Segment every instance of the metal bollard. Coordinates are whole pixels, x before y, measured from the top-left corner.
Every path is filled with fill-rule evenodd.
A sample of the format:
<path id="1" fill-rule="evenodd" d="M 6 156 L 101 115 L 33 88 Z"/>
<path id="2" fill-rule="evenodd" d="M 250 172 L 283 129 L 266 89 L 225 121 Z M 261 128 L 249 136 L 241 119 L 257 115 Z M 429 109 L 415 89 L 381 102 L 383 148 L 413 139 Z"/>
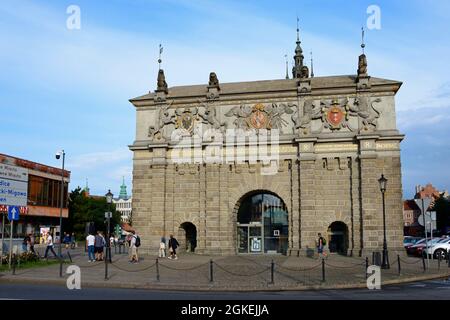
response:
<path id="1" fill-rule="evenodd" d="M 210 263 L 210 281 L 212 284 L 213 280 L 213 261 L 211 258 Z"/>
<path id="2" fill-rule="evenodd" d="M 368 276 L 368 271 L 369 263 L 369 259 L 367 256 L 365 259 L 365 277 L 367 280 Z"/>
<path id="3" fill-rule="evenodd" d="M 106 250 L 105 255 L 106 255 L 105 258 L 105 279 L 103 280 L 108 280 L 108 250 Z"/>
<path id="4" fill-rule="evenodd" d="M 447 253 L 447 256 L 448 266 L 450 269 L 450 249 Z"/>
<path id="5" fill-rule="evenodd" d="M 398 261 L 398 274 L 400 277 L 401 273 L 401 268 L 400 255 L 397 255 Z"/>
<path id="6" fill-rule="evenodd" d="M 439 255 L 438 258 L 438 271 L 440 271 L 441 257 L 441 255 Z"/>
<path id="7" fill-rule="evenodd" d="M 157 257 L 156 260 L 156 280 L 159 281 L 160 281 L 159 265 L 159 261 Z"/>
<path id="8" fill-rule="evenodd" d="M 426 270 L 425 256 L 426 255 L 422 254 L 422 259 L 424 273 Z"/>
<path id="9" fill-rule="evenodd" d="M 323 257 L 322 260 L 322 282 L 325 282 L 326 281 L 325 274 L 325 261 Z"/>
<path id="10" fill-rule="evenodd" d="M 12 262 L 11 260 L 12 266 L 12 274 L 15 275 L 16 273 L 16 256 L 14 253 L 12 256 Z"/>
<path id="11" fill-rule="evenodd" d="M 271 280 L 270 284 L 274 284 L 274 262 L 272 259 L 271 264 Z"/>

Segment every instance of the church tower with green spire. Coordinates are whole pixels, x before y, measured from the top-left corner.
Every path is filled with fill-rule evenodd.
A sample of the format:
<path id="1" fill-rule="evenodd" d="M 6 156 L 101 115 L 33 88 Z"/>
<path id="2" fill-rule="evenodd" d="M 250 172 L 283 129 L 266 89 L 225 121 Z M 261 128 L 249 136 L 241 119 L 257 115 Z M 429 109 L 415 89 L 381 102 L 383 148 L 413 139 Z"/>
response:
<path id="1" fill-rule="evenodd" d="M 124 176 L 123 178 L 123 182 L 121 186 L 120 187 L 119 199 L 127 200 L 128 198 L 126 188 L 126 186 L 124 180 Z"/>

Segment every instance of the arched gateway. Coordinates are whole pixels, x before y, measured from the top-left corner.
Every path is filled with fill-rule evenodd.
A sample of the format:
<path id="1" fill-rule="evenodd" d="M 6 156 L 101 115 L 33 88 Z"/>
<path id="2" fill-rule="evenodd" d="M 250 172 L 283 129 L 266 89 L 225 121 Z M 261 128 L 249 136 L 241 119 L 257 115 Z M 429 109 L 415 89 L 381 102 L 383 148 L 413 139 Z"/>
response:
<path id="1" fill-rule="evenodd" d="M 273 193 L 266 191 L 254 191 L 242 197 L 237 206 L 237 252 L 241 254 L 246 254 L 277 253 L 286 254 L 288 247 L 288 214 L 286 206 L 282 199 Z"/>

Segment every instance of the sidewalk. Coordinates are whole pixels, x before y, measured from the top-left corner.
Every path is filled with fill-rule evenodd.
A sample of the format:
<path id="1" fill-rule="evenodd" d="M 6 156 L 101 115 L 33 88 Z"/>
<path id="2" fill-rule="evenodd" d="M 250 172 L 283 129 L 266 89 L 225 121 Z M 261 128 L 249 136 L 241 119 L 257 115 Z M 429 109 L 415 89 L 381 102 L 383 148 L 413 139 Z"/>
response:
<path id="1" fill-rule="evenodd" d="M 322 259 L 303 257 L 289 257 L 277 255 L 254 256 L 250 255 L 228 256 L 205 256 L 185 253 L 181 253 L 178 260 L 160 258 L 156 264 L 157 257 L 146 255 L 140 257 L 140 264 L 129 264 L 127 254 L 113 254 L 112 264 L 108 264 L 108 280 L 105 280 L 105 262 L 90 263 L 83 249 L 70 250 L 73 263 L 67 263 L 63 267 L 64 272 L 70 264 L 81 267 L 81 286 L 99 287 L 139 288 L 177 290 L 245 291 L 327 289 L 366 287 L 366 265 L 365 258 L 345 257 L 338 255 L 329 255 L 322 264 Z M 442 261 L 439 269 L 437 260 L 430 264 L 430 268 L 424 273 L 422 259 L 405 257 L 400 259 L 401 273 L 398 273 L 398 260 L 391 261 L 391 269 L 382 271 L 382 285 L 432 279 L 450 276 L 450 269 L 446 261 Z M 0 273 L 0 281 L 55 284 L 65 285 L 68 275 L 63 274 L 63 278 L 59 278 L 59 264 L 48 267 L 18 270 L 14 276 L 11 272 Z M 211 265 L 213 278 L 211 283 Z M 323 267 L 325 271 L 325 282 L 323 271 Z M 159 282 L 157 278 L 159 272 Z"/>

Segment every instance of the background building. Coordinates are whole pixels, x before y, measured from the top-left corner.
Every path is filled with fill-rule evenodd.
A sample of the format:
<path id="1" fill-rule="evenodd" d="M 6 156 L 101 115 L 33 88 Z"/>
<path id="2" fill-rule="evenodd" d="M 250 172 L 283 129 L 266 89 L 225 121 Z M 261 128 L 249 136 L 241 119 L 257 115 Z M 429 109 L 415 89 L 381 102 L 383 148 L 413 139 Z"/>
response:
<path id="1" fill-rule="evenodd" d="M 57 168 L 34 162 L 3 154 L 0 154 L 0 163 L 16 166 L 27 169 L 29 178 L 27 195 L 28 197 L 28 206 L 20 208 L 20 220 L 14 224 L 13 237 L 22 237 L 26 234 L 33 233 L 36 235 L 40 235 L 42 231 L 48 231 L 55 235 L 59 228 L 60 207 L 61 195 L 61 182 L 62 170 Z M 64 170 L 64 183 L 63 208 L 62 215 L 63 219 L 68 218 L 68 210 L 67 206 L 68 192 L 68 186 L 70 179 L 70 171 Z M 0 213 L 7 215 L 7 206 L 0 206 Z M 5 233 L 9 233 L 9 228 L 5 228 Z M 9 225 L 9 222 L 6 216 L 5 222 Z"/>
<path id="2" fill-rule="evenodd" d="M 131 222 L 132 214 L 132 197 L 127 195 L 127 192 L 125 182 L 123 177 L 123 182 L 121 186 L 120 185 L 120 190 L 119 197 L 114 199 L 113 198 L 113 202 L 116 206 L 116 210 L 120 212 L 121 216 L 121 221 L 125 223 L 129 223 Z"/>

